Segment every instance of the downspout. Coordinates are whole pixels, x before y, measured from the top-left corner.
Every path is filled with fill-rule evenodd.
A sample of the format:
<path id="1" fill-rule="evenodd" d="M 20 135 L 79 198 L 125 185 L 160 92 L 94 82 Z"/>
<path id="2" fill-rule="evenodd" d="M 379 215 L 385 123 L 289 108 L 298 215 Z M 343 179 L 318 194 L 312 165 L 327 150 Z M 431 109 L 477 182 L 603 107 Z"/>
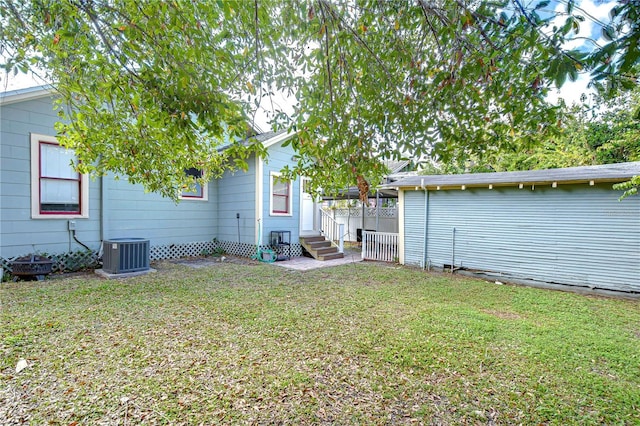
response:
<path id="1" fill-rule="evenodd" d="M 429 194 L 428 190 L 424 187 L 424 179 L 421 179 L 421 187 L 424 192 L 424 210 L 425 216 L 424 231 L 423 254 L 423 258 L 422 269 L 424 270 L 425 268 L 429 269 L 427 265 L 428 259 L 428 255 L 427 251 L 428 245 L 427 238 L 428 240 L 428 200 Z"/>
<path id="2" fill-rule="evenodd" d="M 399 259 L 401 264 L 405 264 L 405 221 L 404 216 L 405 212 L 404 205 L 404 190 L 402 190 L 398 187 L 395 188 L 398 194 L 397 210 L 398 228 L 398 242 L 399 246 L 398 249 L 398 253 Z"/>
<path id="3" fill-rule="evenodd" d="M 104 212 L 105 208 L 104 204 L 105 196 L 105 187 L 104 178 L 103 174 L 100 178 L 100 211 L 99 218 L 100 216 L 99 231 L 99 238 L 101 242 L 105 240 L 105 214 Z"/>
<path id="4" fill-rule="evenodd" d="M 107 195 L 106 178 L 103 174 L 100 177 L 100 199 L 99 228 L 100 246 L 98 249 L 98 258 L 100 259 L 103 254 L 103 243 L 106 238 L 107 231 L 106 221 L 107 223 L 107 208 L 105 204 L 107 203 Z"/>
<path id="5" fill-rule="evenodd" d="M 379 232 L 379 221 L 380 205 L 380 201 L 379 192 L 377 189 L 376 191 L 376 232 Z"/>

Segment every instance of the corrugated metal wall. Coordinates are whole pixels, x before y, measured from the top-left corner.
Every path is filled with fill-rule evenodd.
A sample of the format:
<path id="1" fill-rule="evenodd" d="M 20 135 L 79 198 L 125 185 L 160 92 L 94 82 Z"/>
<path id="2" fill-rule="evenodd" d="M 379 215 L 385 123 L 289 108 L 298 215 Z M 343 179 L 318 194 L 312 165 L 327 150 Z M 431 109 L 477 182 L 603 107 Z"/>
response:
<path id="1" fill-rule="evenodd" d="M 450 265 L 453 260 L 453 244 L 455 227 L 455 267 L 503 273 L 507 278 L 524 279 L 625 291 L 640 291 L 640 197 L 631 197 L 618 202 L 619 193 L 611 190 L 611 183 L 593 186 L 585 185 L 561 185 L 557 188 L 543 187 L 480 189 L 430 191 L 427 254 L 429 260 L 434 266 Z M 416 263 L 415 258 L 423 252 L 422 242 L 415 241 L 425 220 L 413 210 L 425 209 L 422 191 L 412 191 L 405 194 L 405 263 Z"/>
<path id="2" fill-rule="evenodd" d="M 406 191 L 404 197 L 404 204 L 403 208 L 404 220 L 404 264 L 423 267 L 425 258 L 424 254 L 425 224 L 425 191 Z"/>

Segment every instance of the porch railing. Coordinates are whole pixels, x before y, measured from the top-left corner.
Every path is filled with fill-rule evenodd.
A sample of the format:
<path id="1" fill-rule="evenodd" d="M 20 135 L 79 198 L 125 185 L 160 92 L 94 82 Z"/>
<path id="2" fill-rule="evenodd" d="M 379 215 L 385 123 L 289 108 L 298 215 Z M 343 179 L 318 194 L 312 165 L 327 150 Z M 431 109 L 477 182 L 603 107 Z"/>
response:
<path id="1" fill-rule="evenodd" d="M 320 209 L 321 227 L 321 231 L 325 238 L 338 248 L 339 252 L 342 253 L 344 252 L 344 224 L 340 224 L 332 217 L 330 212 L 325 211 L 324 209 Z"/>
<path id="2" fill-rule="evenodd" d="M 363 231 L 362 234 L 362 259 L 389 262 L 396 262 L 398 259 L 398 233 L 377 232 Z"/>

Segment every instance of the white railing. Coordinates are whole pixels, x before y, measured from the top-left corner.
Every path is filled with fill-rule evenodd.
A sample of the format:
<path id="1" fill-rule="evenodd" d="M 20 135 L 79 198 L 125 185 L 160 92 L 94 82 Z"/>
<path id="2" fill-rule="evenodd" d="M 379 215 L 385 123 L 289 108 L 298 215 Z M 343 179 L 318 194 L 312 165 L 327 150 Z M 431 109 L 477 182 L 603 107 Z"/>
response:
<path id="1" fill-rule="evenodd" d="M 324 209 L 337 223 L 341 223 L 345 225 L 345 241 L 356 242 L 361 242 L 359 230 L 364 229 L 372 231 L 398 233 L 398 228 L 397 208 L 380 208 L 378 216 L 376 208 L 366 207 L 363 215 L 363 209 L 360 207 L 354 207 L 350 209 L 344 208 L 334 208 L 330 207 Z"/>
<path id="2" fill-rule="evenodd" d="M 344 252 L 344 224 L 340 224 L 331 217 L 331 213 L 328 212 L 323 209 L 320 209 L 321 223 L 321 231 L 325 238 L 338 248 L 339 252 L 342 253 Z"/>
<path id="3" fill-rule="evenodd" d="M 379 261 L 394 262 L 398 261 L 398 233 L 377 232 L 363 231 L 362 234 L 362 259 Z"/>

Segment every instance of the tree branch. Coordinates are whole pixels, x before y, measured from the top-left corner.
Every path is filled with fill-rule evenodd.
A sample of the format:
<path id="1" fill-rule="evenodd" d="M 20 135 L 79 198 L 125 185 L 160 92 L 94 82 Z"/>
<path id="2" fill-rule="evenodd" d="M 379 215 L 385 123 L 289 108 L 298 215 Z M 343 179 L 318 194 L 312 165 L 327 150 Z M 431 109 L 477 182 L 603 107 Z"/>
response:
<path id="1" fill-rule="evenodd" d="M 317 0 L 324 4 L 327 10 L 331 14 L 334 19 L 338 20 L 349 33 L 351 33 L 358 43 L 365 48 L 365 49 L 374 59 L 383 70 L 390 80 L 392 76 L 391 73 L 384 63 L 380 58 L 362 38 L 358 34 L 351 26 L 347 24 L 343 18 L 334 12 L 327 0 Z"/>
<path id="2" fill-rule="evenodd" d="M 322 17 L 322 25 L 324 25 L 325 45 L 325 59 L 326 67 L 328 78 L 328 84 L 330 99 L 330 104 L 333 109 L 333 99 L 334 97 L 332 79 L 332 74 L 330 62 L 330 52 L 329 45 L 330 41 L 329 34 L 329 28 L 326 17 L 324 8 L 319 0 L 318 4 Z"/>

